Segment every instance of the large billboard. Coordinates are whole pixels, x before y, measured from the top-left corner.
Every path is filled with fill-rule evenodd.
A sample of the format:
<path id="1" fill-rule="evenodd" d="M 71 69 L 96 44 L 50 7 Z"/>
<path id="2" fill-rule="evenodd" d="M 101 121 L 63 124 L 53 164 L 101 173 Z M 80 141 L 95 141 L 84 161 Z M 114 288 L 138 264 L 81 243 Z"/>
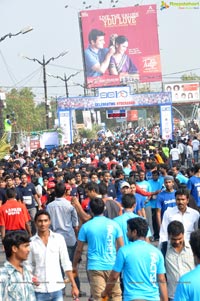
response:
<path id="1" fill-rule="evenodd" d="M 136 6 L 121 8 L 104 9 L 81 11 L 80 16 L 82 39 L 82 43 L 86 84 L 90 87 L 116 86 L 133 82 L 147 82 L 162 81 L 157 25 L 157 14 L 156 5 L 145 5 L 143 6 Z"/>
<path id="2" fill-rule="evenodd" d="M 199 102 L 200 98 L 199 91 L 199 82 L 177 82 L 175 83 L 165 83 L 164 86 L 164 91 L 167 92 L 171 92 L 172 94 L 172 103 L 186 103 Z"/>

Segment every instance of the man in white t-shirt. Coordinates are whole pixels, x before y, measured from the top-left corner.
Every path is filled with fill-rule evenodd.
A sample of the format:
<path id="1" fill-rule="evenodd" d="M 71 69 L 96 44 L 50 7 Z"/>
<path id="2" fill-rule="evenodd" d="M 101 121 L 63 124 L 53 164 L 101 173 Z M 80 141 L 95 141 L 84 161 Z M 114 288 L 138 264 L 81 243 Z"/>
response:
<path id="1" fill-rule="evenodd" d="M 200 142 L 199 144 L 199 141 L 196 136 L 194 136 L 191 145 L 192 143 L 193 154 L 195 163 L 199 162 L 198 161 L 199 146 Z"/>
<path id="2" fill-rule="evenodd" d="M 173 147 L 170 151 L 170 157 L 172 161 L 172 165 L 175 163 L 179 162 L 180 158 L 180 152 L 178 148 L 177 148 L 175 143 L 173 143 Z"/>

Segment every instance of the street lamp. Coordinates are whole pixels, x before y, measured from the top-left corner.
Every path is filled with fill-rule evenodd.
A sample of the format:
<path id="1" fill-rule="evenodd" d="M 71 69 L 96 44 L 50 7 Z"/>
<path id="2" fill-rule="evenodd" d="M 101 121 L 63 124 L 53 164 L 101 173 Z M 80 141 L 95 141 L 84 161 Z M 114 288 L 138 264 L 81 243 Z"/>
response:
<path id="1" fill-rule="evenodd" d="M 93 81 L 86 84 L 75 83 L 75 82 L 73 83 L 74 85 L 82 87 L 84 91 L 84 96 L 87 96 L 88 90 L 92 90 L 91 91 L 93 90 L 94 95 L 96 95 L 96 88 L 90 88 L 90 85 L 97 82 L 96 78 L 94 81 L 93 79 Z"/>
<path id="2" fill-rule="evenodd" d="M 34 27 L 28 26 L 22 29 L 18 32 L 13 34 L 14 33 L 9 33 L 0 38 L 0 42 L 1 42 L 7 38 L 7 37 L 12 38 L 10 37 L 16 36 L 21 34 L 25 34 L 33 30 L 33 28 Z"/>
<path id="3" fill-rule="evenodd" d="M 52 74 L 46 74 L 50 77 L 51 77 L 59 79 L 63 81 L 64 81 L 65 85 L 66 95 L 67 99 L 69 97 L 68 82 L 70 79 L 80 73 L 82 71 L 78 71 L 78 72 L 72 74 L 67 77 L 66 78 L 66 74 L 64 74 L 64 77 L 51 75 Z"/>
<path id="4" fill-rule="evenodd" d="M 47 66 L 50 62 L 55 60 L 61 57 L 62 57 L 68 53 L 68 51 L 67 51 L 60 53 L 58 56 L 49 58 L 46 62 L 44 54 L 43 56 L 43 60 L 41 61 L 35 58 L 31 58 L 24 56 L 23 56 L 24 58 L 32 61 L 35 62 L 39 63 L 43 68 L 43 74 L 44 92 L 45 104 L 46 122 L 46 128 L 49 129 L 49 108 L 47 96 L 47 88 L 46 71 L 46 64 Z"/>
<path id="5" fill-rule="evenodd" d="M 66 74 L 64 74 L 64 77 L 51 75 L 52 74 L 48 74 L 48 76 L 56 78 L 61 80 L 64 81 L 65 85 L 66 93 L 66 98 L 68 98 L 69 97 L 68 82 L 70 79 L 80 73 L 82 71 L 78 71 L 78 72 L 72 74 L 67 77 L 66 78 Z M 74 130 L 75 133 L 76 131 L 76 115 L 75 110 L 71 110 L 72 114 L 72 127 Z"/>
<path id="6" fill-rule="evenodd" d="M 7 37 L 11 38 L 11 37 L 20 35 L 21 34 L 25 34 L 33 30 L 33 27 L 29 26 L 26 27 L 22 29 L 18 32 L 13 34 L 14 33 L 9 33 L 0 38 L 0 42 L 4 41 Z M 3 132 L 3 126 L 4 128 L 3 121 L 3 102 L 0 96 L 0 136 L 2 136 Z"/>

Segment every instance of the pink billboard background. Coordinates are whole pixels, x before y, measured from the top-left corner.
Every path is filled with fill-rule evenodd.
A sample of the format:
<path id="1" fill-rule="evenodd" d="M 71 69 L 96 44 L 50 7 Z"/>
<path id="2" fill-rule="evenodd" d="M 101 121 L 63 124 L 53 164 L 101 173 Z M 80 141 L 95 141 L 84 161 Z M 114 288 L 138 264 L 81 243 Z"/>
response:
<path id="1" fill-rule="evenodd" d="M 145 5 L 143 6 L 137 6 L 121 8 L 104 9 L 81 11 L 80 16 L 82 36 L 82 43 L 84 63 L 86 67 L 86 61 L 85 50 L 89 47 L 88 35 L 92 29 L 96 29 L 105 33 L 104 40 L 105 38 L 105 48 L 109 48 L 110 39 L 112 35 L 121 36 L 125 36 L 128 40 L 128 46 L 125 53 L 128 56 L 135 66 L 137 70 L 137 74 L 124 73 L 120 73 L 117 75 L 111 75 L 108 67 L 103 75 L 95 75 L 89 76 L 85 69 L 86 84 L 90 87 L 117 86 L 121 84 L 125 84 L 133 82 L 149 82 L 162 81 L 158 36 L 157 25 L 157 14 L 156 5 Z"/>

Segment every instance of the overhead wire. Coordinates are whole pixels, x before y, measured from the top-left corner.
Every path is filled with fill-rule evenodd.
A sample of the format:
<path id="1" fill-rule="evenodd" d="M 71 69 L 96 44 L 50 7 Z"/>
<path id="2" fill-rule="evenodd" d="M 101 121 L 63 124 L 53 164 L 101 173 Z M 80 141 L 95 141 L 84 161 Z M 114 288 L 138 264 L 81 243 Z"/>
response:
<path id="1" fill-rule="evenodd" d="M 15 84 L 17 80 L 16 79 L 16 78 L 12 72 L 11 69 L 7 63 L 2 51 L 3 50 L 0 50 L 0 54 L 3 62 L 6 68 L 8 74 L 10 78 L 13 83 L 14 84 Z"/>

